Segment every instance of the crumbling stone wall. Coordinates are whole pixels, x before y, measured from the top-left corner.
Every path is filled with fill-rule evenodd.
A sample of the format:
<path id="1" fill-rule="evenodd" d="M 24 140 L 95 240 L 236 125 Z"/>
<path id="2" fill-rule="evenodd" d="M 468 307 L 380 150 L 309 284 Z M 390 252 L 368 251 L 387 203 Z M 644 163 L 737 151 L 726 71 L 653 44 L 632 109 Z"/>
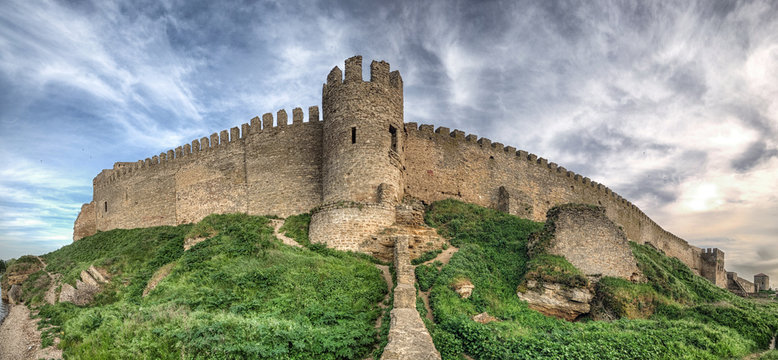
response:
<path id="1" fill-rule="evenodd" d="M 546 224 L 546 229 L 549 233 L 545 234 L 545 238 L 535 238 L 532 246 L 544 246 L 546 253 L 563 256 L 573 265 L 587 275 L 598 275 L 616 277 L 637 281 L 640 277 L 640 272 L 625 234 L 605 214 L 604 208 L 595 206 L 574 204 L 566 204 L 554 208 L 549 212 Z M 537 242 L 548 242 L 542 245 Z"/>
<path id="2" fill-rule="evenodd" d="M 83 204 L 74 225 L 74 232 L 73 237 L 74 241 L 93 234 L 96 232 L 95 202 L 93 201 L 89 203 Z"/>
<path id="3" fill-rule="evenodd" d="M 727 272 L 727 289 L 733 292 L 742 296 L 746 296 L 749 294 L 756 292 L 755 284 L 749 281 L 738 276 L 736 272 Z"/>

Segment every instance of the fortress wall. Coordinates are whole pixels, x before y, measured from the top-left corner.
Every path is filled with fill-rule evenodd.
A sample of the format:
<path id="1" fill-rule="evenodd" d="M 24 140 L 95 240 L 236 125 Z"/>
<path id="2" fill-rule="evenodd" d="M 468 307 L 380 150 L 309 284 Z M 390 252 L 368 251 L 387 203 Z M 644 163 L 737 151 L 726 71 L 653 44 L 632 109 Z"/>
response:
<path id="1" fill-rule="evenodd" d="M 226 129 L 219 134 L 214 133 L 208 138 L 193 141 L 191 146 L 184 149 L 180 146 L 176 150 L 178 169 L 174 174 L 176 195 L 175 203 L 177 224 L 197 222 L 211 213 L 225 213 L 246 212 L 248 201 L 246 194 L 244 139 L 239 136 L 238 128 L 234 128 L 229 133 Z"/>
<path id="2" fill-rule="evenodd" d="M 222 131 L 141 161 L 116 163 L 113 169 L 104 170 L 93 179 L 94 229 L 103 231 L 118 228 L 131 228 L 178 224 L 198 221 L 212 213 L 244 212 L 259 215 L 273 214 L 283 216 L 305 212 L 321 203 L 321 124 L 317 107 L 310 107 L 309 112 L 312 121 L 304 123 L 302 109 L 294 108 L 292 123 L 287 125 L 286 111 L 279 111 L 279 122 L 274 124 L 272 115 L 265 114 L 263 123 L 257 117 L 249 124 Z M 77 220 L 74 229 L 87 229 L 75 234 L 81 237 L 91 235 L 88 213 L 91 207 L 85 205 L 86 212 L 79 215 L 83 220 Z"/>
<path id="3" fill-rule="evenodd" d="M 248 214 L 263 215 L 272 214 L 284 217 L 306 212 L 319 205 L 322 199 L 321 173 L 322 153 L 322 123 L 319 119 L 318 108 L 309 109 L 309 121 L 303 124 L 301 116 L 298 122 L 290 125 L 267 128 L 259 132 L 253 132 L 247 137 L 245 162 L 247 181 L 247 197 L 249 201 Z M 272 117 L 269 113 L 264 118 Z"/>
<path id="4" fill-rule="evenodd" d="M 104 177 L 101 182 L 96 182 L 94 193 L 94 200 L 96 204 L 96 230 L 104 231 L 117 228 L 149 227 L 163 225 L 175 225 L 176 221 L 175 208 L 175 183 L 172 175 L 176 172 L 178 166 L 175 162 L 167 160 L 167 152 L 163 158 L 155 157 L 160 163 L 138 168 L 139 165 L 122 167 L 115 166 L 113 170 L 103 173 Z"/>
<path id="5" fill-rule="evenodd" d="M 344 202 L 342 203 L 331 203 L 314 211 L 316 216 L 312 216 L 309 227 L 310 241 L 314 243 L 323 243 L 330 247 L 341 250 L 371 252 L 375 247 L 370 237 L 366 237 L 366 234 L 376 234 L 381 230 L 392 225 L 395 221 L 395 208 L 393 203 L 358 203 Z"/>
<path id="6" fill-rule="evenodd" d="M 585 203 L 605 207 L 607 216 L 624 229 L 629 240 L 641 243 L 650 243 L 670 256 L 678 258 L 699 274 L 701 249 L 691 246 L 685 241 L 662 229 L 635 206 L 606 187 L 527 152 L 472 135 L 465 136 L 463 132 L 442 127 L 434 130 L 432 126 L 406 122 L 407 139 L 405 152 L 406 166 L 405 193 L 427 202 L 453 198 L 487 207 L 497 208 L 515 215 L 537 221 L 545 221 L 546 211 L 555 205 L 567 203 Z"/>

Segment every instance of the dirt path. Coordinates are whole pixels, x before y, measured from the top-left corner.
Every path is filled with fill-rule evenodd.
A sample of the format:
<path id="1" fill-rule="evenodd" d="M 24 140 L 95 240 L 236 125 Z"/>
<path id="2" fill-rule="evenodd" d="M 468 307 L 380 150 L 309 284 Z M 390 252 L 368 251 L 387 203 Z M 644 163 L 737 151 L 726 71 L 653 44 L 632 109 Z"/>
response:
<path id="1" fill-rule="evenodd" d="M 451 258 L 459 249 L 455 247 L 451 246 L 450 245 L 447 249 L 442 252 L 435 258 L 427 261 L 423 263 L 425 265 L 430 264 L 436 261 L 441 261 L 444 265 L 448 264 Z"/>
<path id="2" fill-rule="evenodd" d="M 279 239 L 285 244 L 291 246 L 298 247 L 302 247 L 298 242 L 282 233 L 279 230 L 286 221 L 282 219 L 273 219 L 270 220 L 274 230 L 274 235 Z"/>
<path id="3" fill-rule="evenodd" d="M 37 260 L 39 261 L 43 268 L 50 280 L 49 288 L 47 290 L 44 296 L 44 300 L 49 304 L 55 304 L 57 299 L 56 298 L 56 284 L 58 283 L 61 276 L 60 274 L 55 274 L 53 275 L 46 270 L 47 265 L 43 259 L 39 256 L 36 256 Z"/>
<path id="4" fill-rule="evenodd" d="M 12 305 L 12 306 L 7 316 L 0 327 L 0 359 L 8 360 L 45 359 L 62 359 L 62 352 L 52 346 L 41 350 L 40 333 L 37 329 L 37 321 L 30 318 L 30 310 L 23 304 Z"/>
<path id="5" fill-rule="evenodd" d="M 776 342 L 776 338 L 775 336 L 772 340 L 768 350 L 755 353 L 753 353 L 742 358 L 742 360 L 754 360 L 758 359 L 765 353 L 775 349 Z"/>
<path id="6" fill-rule="evenodd" d="M 5 319 L 0 327 L 0 359 L 58 359 L 62 359 L 62 351 L 52 346 L 47 348 L 41 349 L 41 345 L 40 332 L 37 328 L 38 321 L 31 318 L 31 313 L 28 307 L 23 304 L 13 304 L 11 307 Z M 45 296 L 45 301 L 52 304 L 56 301 L 55 290 L 58 277 L 51 274 L 45 270 L 47 264 L 40 257 L 36 257 L 51 280 L 50 284 Z M 55 343 L 59 342 L 55 339 Z"/>
<path id="7" fill-rule="evenodd" d="M 459 249 L 450 245 L 447 249 L 442 252 L 435 258 L 427 261 L 422 264 L 426 265 L 431 264 L 436 261 L 440 261 L 444 266 L 449 263 L 451 258 Z M 430 291 L 419 291 L 419 294 L 424 304 L 425 308 L 427 312 L 426 318 L 434 322 L 434 318 L 430 304 L 429 299 Z"/>
<path id="8" fill-rule="evenodd" d="M 387 308 L 386 302 L 391 295 L 391 292 L 394 286 L 389 268 L 387 265 L 377 265 L 376 263 L 375 267 L 382 271 L 382 275 L 387 285 L 388 290 L 387 294 L 378 306 L 382 309 Z M 383 316 L 379 316 L 376 321 L 375 328 L 378 329 L 382 326 Z"/>

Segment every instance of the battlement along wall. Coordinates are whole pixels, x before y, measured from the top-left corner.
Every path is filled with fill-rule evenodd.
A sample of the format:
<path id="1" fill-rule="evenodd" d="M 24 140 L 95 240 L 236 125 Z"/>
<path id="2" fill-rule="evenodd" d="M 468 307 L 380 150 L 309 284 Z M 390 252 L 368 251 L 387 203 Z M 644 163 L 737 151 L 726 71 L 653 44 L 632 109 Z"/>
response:
<path id="1" fill-rule="evenodd" d="M 669 255 L 678 258 L 699 274 L 701 265 L 701 249 L 690 245 L 682 239 L 664 230 L 635 206 L 608 188 L 537 156 L 490 140 L 443 127 L 434 129 L 432 125 L 418 125 L 414 123 L 405 123 L 407 135 L 405 154 L 406 173 L 405 182 L 405 194 L 430 202 L 453 198 L 483 206 L 496 208 L 518 216 L 544 222 L 546 212 L 553 206 L 568 203 L 581 203 L 601 206 L 606 209 L 606 215 L 623 229 L 629 240 L 639 243 L 649 243 Z"/>
<path id="2" fill-rule="evenodd" d="M 294 108 L 292 123 L 288 123 L 286 110 L 278 111 L 276 123 L 272 114 L 264 114 L 262 120 L 255 118 L 248 124 L 219 132 L 141 161 L 116 163 L 113 169 L 103 170 L 93 181 L 94 188 L 93 201 L 85 207 L 76 222 L 75 229 L 89 229 L 93 221 L 95 230 L 173 225 L 198 221 L 209 214 L 239 212 L 261 215 L 271 214 L 285 216 L 306 212 L 321 202 L 321 128 L 318 107 L 309 107 L 309 122 L 304 122 L 302 109 Z M 85 230 L 73 235 L 75 239 L 91 234 Z"/>

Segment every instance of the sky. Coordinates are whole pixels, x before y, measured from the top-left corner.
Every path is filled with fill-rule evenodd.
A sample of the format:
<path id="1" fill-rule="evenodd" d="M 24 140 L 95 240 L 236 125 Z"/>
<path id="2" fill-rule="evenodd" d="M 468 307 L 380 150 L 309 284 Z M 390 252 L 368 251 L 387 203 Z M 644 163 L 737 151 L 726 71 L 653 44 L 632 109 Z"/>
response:
<path id="1" fill-rule="evenodd" d="M 726 252 L 726 268 L 751 281 L 754 273 L 765 272 L 778 284 L 778 2 L 772 1 L 396 1 L 88 1 L 0 0 L 0 259 L 50 252 L 72 241 L 73 223 L 82 204 L 91 201 L 93 176 L 118 161 L 136 161 L 245 122 L 263 113 L 321 104 L 321 87 L 330 69 L 356 54 L 363 55 L 365 72 L 371 60 L 386 60 L 403 75 L 405 96 L 405 121 L 459 129 L 534 153 L 606 185 L 638 206 L 662 227 L 699 247 L 717 247 Z"/>

